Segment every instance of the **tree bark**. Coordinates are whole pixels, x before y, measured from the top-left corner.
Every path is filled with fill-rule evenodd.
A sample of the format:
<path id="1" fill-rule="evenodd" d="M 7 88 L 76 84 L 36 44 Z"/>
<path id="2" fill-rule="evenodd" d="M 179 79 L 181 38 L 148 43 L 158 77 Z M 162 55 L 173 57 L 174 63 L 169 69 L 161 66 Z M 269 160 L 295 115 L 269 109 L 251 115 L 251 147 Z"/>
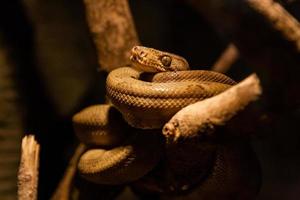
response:
<path id="1" fill-rule="evenodd" d="M 231 43 L 232 44 L 229 44 L 223 52 L 221 56 L 219 58 L 214 64 L 212 68 L 212 70 L 220 73 L 226 73 L 234 63 L 235 62 L 236 62 L 239 57 L 239 53 L 237 47 L 236 49 L 235 45 Z"/>
<path id="2" fill-rule="evenodd" d="M 100 65 L 100 69 L 108 72 L 118 67 L 123 66 L 129 63 L 129 54 L 132 47 L 139 44 L 139 40 L 137 34 L 135 30 L 134 23 L 131 15 L 129 6 L 127 0 L 120 0 L 116 1 L 106 0 L 84 0 L 86 7 L 87 20 L 98 52 L 98 61 Z"/>
<path id="3" fill-rule="evenodd" d="M 38 143 L 36 141 L 33 135 L 28 135 L 30 136 L 25 136 L 22 141 L 22 146 L 21 153 L 22 151 L 20 165 L 18 177 L 18 199 L 21 200 L 36 200 L 37 198 L 38 179 L 39 157 L 40 147 Z"/>
<path id="4" fill-rule="evenodd" d="M 66 169 L 63 177 L 57 187 L 56 190 L 51 198 L 51 200 L 63 200 L 70 199 L 71 197 L 71 192 L 74 180 L 75 174 L 76 174 L 78 161 L 80 158 L 80 157 L 86 149 L 86 146 L 83 144 L 79 144 L 76 149 Z"/>

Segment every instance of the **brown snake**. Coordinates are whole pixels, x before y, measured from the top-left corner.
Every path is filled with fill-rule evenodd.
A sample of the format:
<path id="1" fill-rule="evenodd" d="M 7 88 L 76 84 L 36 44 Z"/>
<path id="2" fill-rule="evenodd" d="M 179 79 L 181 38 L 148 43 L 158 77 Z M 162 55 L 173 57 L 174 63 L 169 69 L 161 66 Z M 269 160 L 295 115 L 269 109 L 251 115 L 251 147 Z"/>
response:
<path id="1" fill-rule="evenodd" d="M 79 138 L 85 143 L 106 146 L 112 145 L 108 141 L 114 141 L 114 146 L 116 146 L 120 132 L 135 132 L 128 135 L 128 139 L 118 143 L 119 146 L 106 149 L 93 149 L 86 152 L 81 158 L 78 165 L 79 172 L 86 178 L 92 181 L 102 184 L 120 184 L 132 181 L 141 177 L 151 170 L 158 162 L 163 151 L 161 143 L 157 138 L 161 136 L 160 129 L 151 134 L 147 133 L 152 131 L 139 129 L 159 129 L 178 111 L 182 108 L 188 105 L 209 97 L 219 94 L 235 84 L 233 80 L 222 74 L 210 71 L 200 70 L 188 70 L 189 66 L 186 60 L 180 56 L 146 47 L 136 46 L 132 49 L 130 59 L 132 63 L 132 67 L 124 67 L 114 70 L 108 75 L 106 84 L 107 92 L 107 96 L 115 108 L 120 111 L 126 122 L 136 128 L 127 127 L 122 121 L 119 116 L 114 117 L 116 111 L 111 105 L 101 106 L 94 106 L 86 109 L 77 114 L 73 118 L 74 128 Z M 211 182 L 221 180 L 223 176 L 219 175 L 209 179 Z M 222 168 L 222 161 L 215 161 L 215 167 Z M 112 134 L 113 139 L 109 139 L 109 134 Z M 113 131 L 118 131 L 118 134 L 114 134 Z M 109 133 L 104 133 L 107 129 Z"/>

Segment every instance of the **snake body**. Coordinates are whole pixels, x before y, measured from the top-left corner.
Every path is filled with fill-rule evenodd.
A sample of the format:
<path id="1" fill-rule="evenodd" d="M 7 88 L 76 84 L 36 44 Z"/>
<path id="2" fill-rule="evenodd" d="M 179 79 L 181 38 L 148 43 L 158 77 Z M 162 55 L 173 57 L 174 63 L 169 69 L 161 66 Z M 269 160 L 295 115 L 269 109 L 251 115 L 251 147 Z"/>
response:
<path id="1" fill-rule="evenodd" d="M 161 156 L 162 146 L 159 135 L 156 133 L 151 134 L 147 133 L 136 132 L 129 135 L 128 139 L 124 141 L 124 143 L 119 146 L 115 147 L 111 149 L 102 149 L 98 148 L 89 150 L 82 156 L 78 165 L 78 168 L 81 174 L 87 179 L 94 182 L 104 184 L 114 185 L 121 184 L 133 181 L 143 176 L 155 166 L 159 160 Z"/>
<path id="2" fill-rule="evenodd" d="M 127 139 L 119 144 L 119 146 L 106 149 L 92 149 L 86 152 L 81 158 L 78 165 L 79 172 L 87 179 L 101 184 L 121 184 L 135 180 L 143 176 L 157 164 L 164 152 L 161 143 L 164 140 L 157 140 L 157 131 L 141 130 L 142 129 L 156 129 L 160 128 L 178 111 L 182 108 L 190 104 L 218 94 L 224 91 L 236 83 L 233 80 L 226 76 L 219 73 L 202 70 L 190 70 L 187 61 L 182 57 L 172 54 L 145 47 L 137 46 L 131 50 L 131 58 L 132 66 L 119 68 L 109 73 L 106 83 L 107 95 L 112 105 L 107 106 L 101 111 L 102 106 L 96 106 L 97 110 L 81 112 L 73 118 L 75 130 L 83 142 L 99 145 L 109 146 L 111 144 L 104 144 L 99 135 L 117 135 L 109 132 L 116 126 L 111 124 L 116 119 L 113 117 L 109 117 L 109 110 L 115 107 L 122 113 L 123 117 L 128 124 L 136 128 L 127 127 L 122 122 L 118 131 L 122 133 L 122 127 L 125 126 L 124 131 L 130 133 Z M 217 161 L 212 169 L 199 171 L 209 171 L 210 175 L 204 177 L 208 177 L 207 184 L 216 180 L 223 181 L 219 177 L 224 177 L 227 173 L 228 169 L 224 165 L 227 161 L 221 162 Z M 102 127 L 108 127 L 108 134 L 103 134 Z M 110 141 L 106 137 L 103 141 Z M 209 184 L 211 189 L 213 184 Z M 201 159 L 196 156 L 195 159 Z M 231 159 L 230 162 L 236 162 Z"/>
<path id="3" fill-rule="evenodd" d="M 130 127 L 122 118 L 121 114 L 111 105 L 94 105 L 86 108 L 74 115 L 72 120 L 75 133 L 80 141 L 92 147 L 82 155 L 78 164 L 78 169 L 81 175 L 92 182 L 103 184 L 114 185 L 121 184 L 135 180 L 143 176 L 155 166 L 160 159 L 163 145 L 161 139 L 162 135 L 156 130 L 151 130 L 143 131 Z"/>

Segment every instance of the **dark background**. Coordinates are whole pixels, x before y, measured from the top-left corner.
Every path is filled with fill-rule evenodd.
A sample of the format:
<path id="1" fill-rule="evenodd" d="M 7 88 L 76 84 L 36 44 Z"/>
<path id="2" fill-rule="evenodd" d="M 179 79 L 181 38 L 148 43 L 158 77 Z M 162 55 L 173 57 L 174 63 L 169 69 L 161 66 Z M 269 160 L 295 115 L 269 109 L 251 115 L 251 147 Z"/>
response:
<path id="1" fill-rule="evenodd" d="M 72 129 L 71 118 L 73 114 L 88 105 L 104 102 L 104 81 L 105 73 L 98 71 L 96 52 L 85 21 L 84 6 L 82 0 L 59 0 L 29 1 L 7 0 L 0 3 L 0 29 L 10 49 L 12 59 L 16 66 L 17 81 L 22 104 L 25 126 L 25 133 L 34 133 L 41 144 L 41 158 L 39 195 L 40 199 L 48 199 L 55 188 L 77 143 Z M 229 42 L 210 25 L 195 9 L 179 0 L 147 0 L 141 1 L 129 0 L 137 31 L 143 45 L 176 53 L 185 57 L 193 69 L 209 69 L 220 55 Z M 260 194 L 258 199 L 300 199 L 300 133 L 298 125 L 300 117 L 300 109 L 298 105 L 293 111 L 281 110 L 276 113 L 276 120 L 264 135 L 260 134 L 253 140 L 253 145 L 260 161 L 263 173 L 263 182 Z M 252 68 L 240 58 L 227 74 L 238 82 L 252 72 Z M 300 7 L 294 2 L 289 8 L 295 16 L 300 15 Z M 252 36 L 255 37 L 255 29 Z"/>

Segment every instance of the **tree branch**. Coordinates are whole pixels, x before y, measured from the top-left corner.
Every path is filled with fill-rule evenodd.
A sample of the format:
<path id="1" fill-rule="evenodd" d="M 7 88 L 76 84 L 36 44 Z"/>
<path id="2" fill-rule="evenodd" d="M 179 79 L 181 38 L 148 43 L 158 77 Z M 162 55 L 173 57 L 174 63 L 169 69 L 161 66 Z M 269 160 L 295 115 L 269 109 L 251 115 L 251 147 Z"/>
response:
<path id="1" fill-rule="evenodd" d="M 299 69 L 300 59 L 299 55 L 300 33 L 299 22 L 282 7 L 281 5 L 270 0 L 249 0 L 241 1 L 237 0 L 227 1 L 218 0 L 204 1 L 188 0 L 191 4 L 205 16 L 223 36 L 225 36 L 235 44 L 244 60 L 251 66 L 253 71 L 260 77 L 264 90 L 264 95 L 265 101 L 270 109 L 274 111 L 284 108 L 292 109 L 299 104 L 299 95 L 298 90 L 300 67 Z"/>
<path id="2" fill-rule="evenodd" d="M 72 189 L 72 185 L 76 171 L 77 171 L 77 164 L 79 159 L 82 154 L 86 149 L 86 147 L 83 143 L 79 144 L 70 161 L 64 175 L 51 199 L 54 200 L 63 200 L 70 199 L 71 189 Z"/>
<path id="3" fill-rule="evenodd" d="M 240 111 L 244 109 L 249 103 L 256 100 L 262 92 L 260 85 L 260 82 L 257 76 L 253 74 L 238 84 L 234 86 L 222 93 L 218 95 L 196 103 L 188 106 L 184 108 L 174 115 L 170 121 L 163 127 L 163 134 L 167 137 L 169 141 L 176 141 L 180 138 L 192 137 L 201 136 L 201 134 L 209 134 L 213 131 L 215 127 L 223 125 L 228 121 L 235 115 Z"/>
<path id="4" fill-rule="evenodd" d="M 294 45 L 300 53 L 300 25 L 297 19 L 296 19 L 278 3 L 277 3 L 272 0 L 248 0 L 247 2 L 251 8 L 264 17 L 264 19 L 268 21 L 272 26 L 273 28 L 281 33 L 286 40 L 294 44 Z"/>
<path id="5" fill-rule="evenodd" d="M 18 180 L 18 199 L 23 200 L 33 200 L 37 199 L 38 174 L 39 162 L 39 157 L 40 147 L 38 143 L 36 141 L 33 135 L 28 135 L 30 136 L 25 136 L 22 141 L 21 154 L 21 160 L 19 169 Z"/>
<path id="6" fill-rule="evenodd" d="M 98 60 L 102 70 L 108 71 L 108 72 L 115 68 L 128 64 L 129 60 L 128 58 L 131 48 L 135 45 L 139 44 L 138 36 L 135 30 L 134 23 L 131 15 L 129 6 L 127 0 L 109 1 L 111 0 L 84 0 L 86 7 L 87 19 L 96 47 L 98 51 Z"/>
<path id="7" fill-rule="evenodd" d="M 223 52 L 222 54 L 214 64 L 212 68 L 212 70 L 220 73 L 224 73 L 227 72 L 234 63 L 239 58 L 239 54 L 238 50 L 234 44 L 230 43 Z"/>

